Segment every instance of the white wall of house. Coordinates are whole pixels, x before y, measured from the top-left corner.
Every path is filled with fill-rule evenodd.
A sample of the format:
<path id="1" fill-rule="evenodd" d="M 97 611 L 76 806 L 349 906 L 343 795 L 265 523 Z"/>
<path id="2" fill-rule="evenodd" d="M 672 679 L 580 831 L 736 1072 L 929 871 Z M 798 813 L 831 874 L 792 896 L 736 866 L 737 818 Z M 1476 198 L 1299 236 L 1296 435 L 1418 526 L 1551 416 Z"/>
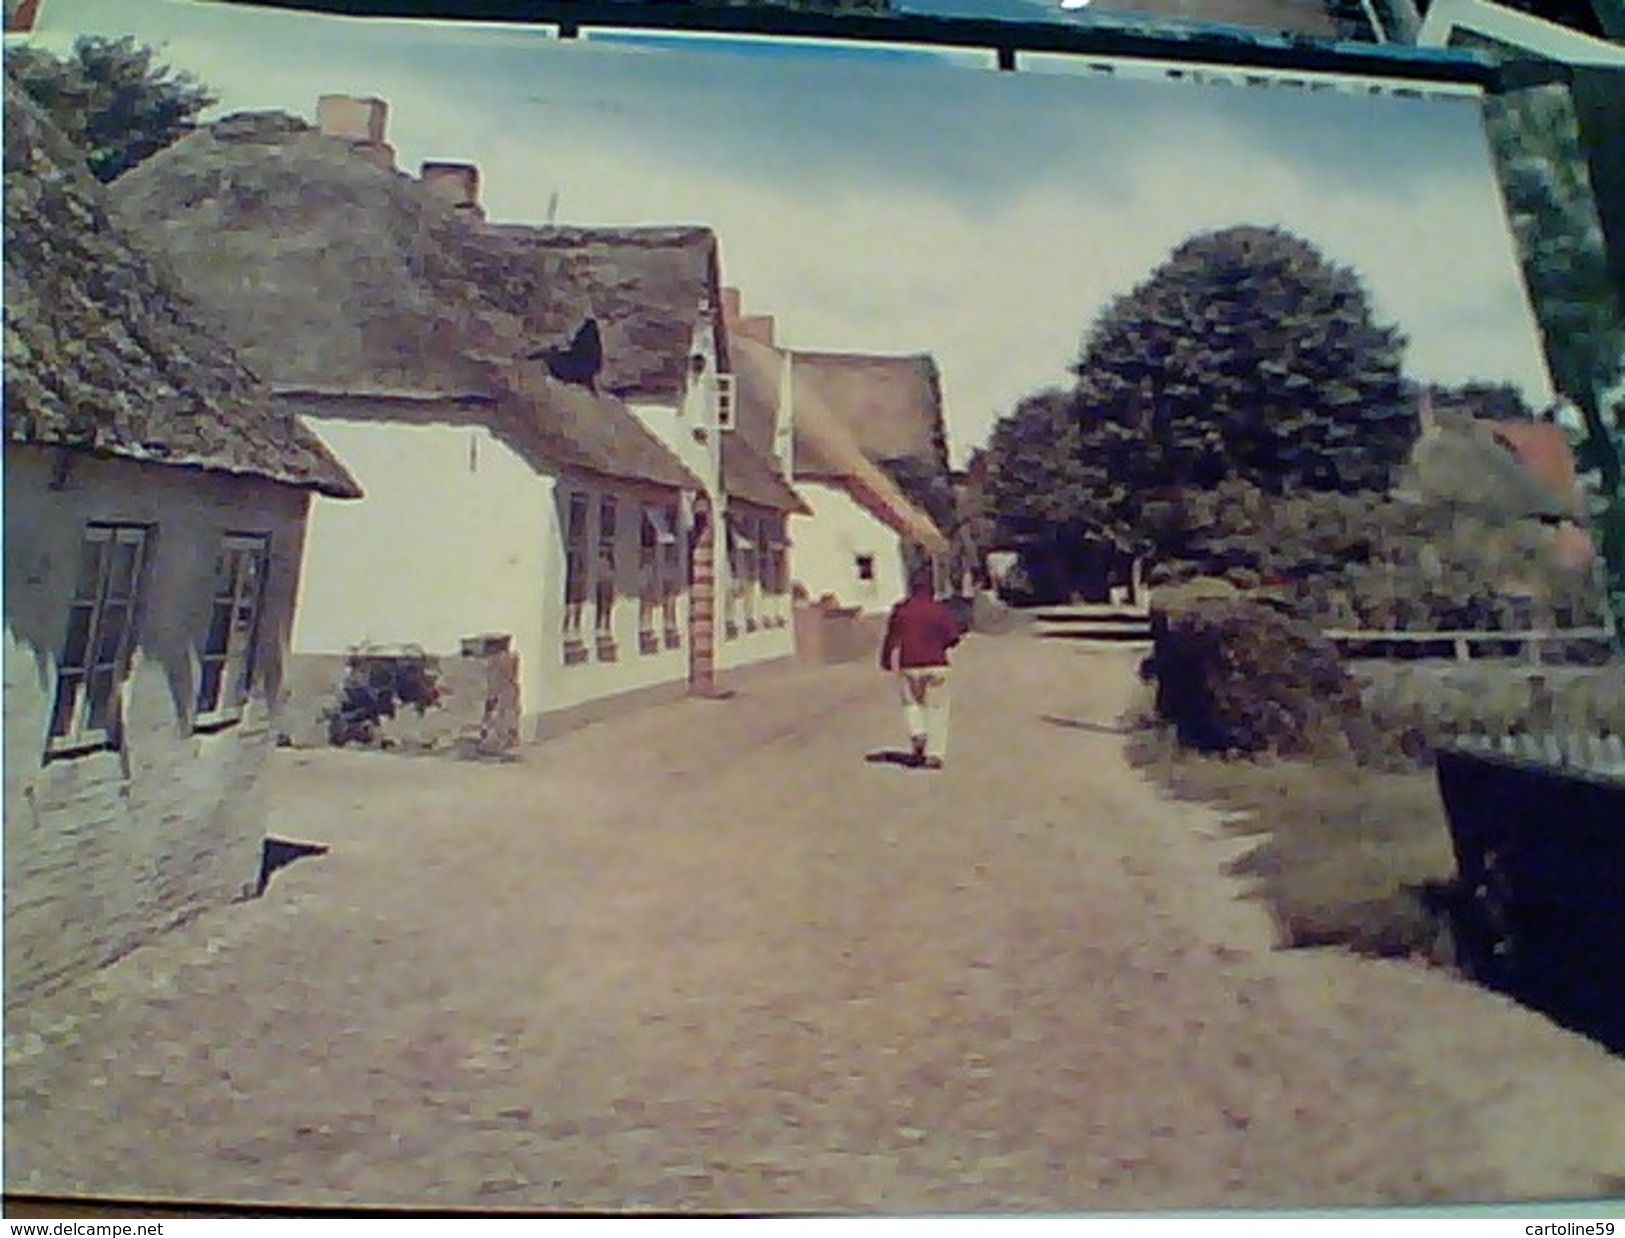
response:
<path id="1" fill-rule="evenodd" d="M 857 503 L 844 488 L 816 481 L 797 481 L 797 488 L 813 514 L 792 516 L 789 531 L 792 543 L 791 574 L 813 603 L 832 594 L 842 607 L 857 607 L 868 614 L 887 611 L 907 590 L 901 538 L 896 532 Z M 860 566 L 867 558 L 871 579 L 864 579 Z"/>
<path id="2" fill-rule="evenodd" d="M 6 1003 L 10 1004 L 107 961 L 191 913 L 229 901 L 257 879 L 264 828 L 259 776 L 275 742 L 271 711 L 281 692 L 305 531 L 307 492 L 255 479 L 73 454 L 65 475 L 55 477 L 56 455 L 9 443 L 5 449 L 4 842 Z M 123 728 L 85 728 L 51 741 L 55 703 L 89 522 L 122 526 L 125 549 L 139 542 L 142 559 L 127 669 L 118 698 Z M 241 712 L 207 719 L 197 714 L 201 669 L 215 607 L 217 561 L 229 534 L 264 537 L 252 670 Z M 119 628 L 102 606 L 103 631 Z"/>
<path id="3" fill-rule="evenodd" d="M 319 498 L 313 505 L 293 650 L 302 654 L 341 654 L 360 644 L 417 644 L 433 654 L 456 653 L 463 638 L 486 632 L 510 632 L 521 656 L 522 668 L 541 646 L 544 567 L 537 527 L 549 508 L 550 483 L 482 426 L 350 419 L 327 414 L 306 418 L 308 424 L 350 469 L 366 495 L 354 503 Z"/>
<path id="4" fill-rule="evenodd" d="M 528 734 L 549 714 L 657 685 L 687 682 L 688 669 L 687 549 L 678 518 L 677 644 L 667 641 L 664 608 L 657 624 L 658 649 L 649 650 L 640 630 L 643 508 L 678 506 L 679 492 L 629 482 L 541 475 L 484 427 L 349 419 L 324 414 L 306 420 L 357 477 L 367 496 L 357 503 L 316 502 L 294 649 L 301 654 L 340 654 L 358 643 L 415 644 L 436 655 L 456 654 L 462 638 L 485 632 L 508 632 L 519 657 L 521 711 Z M 586 592 L 579 643 L 572 647 L 565 634 L 566 532 L 570 493 L 587 495 Z M 596 610 L 602 498 L 615 497 L 614 602 L 609 608 L 610 640 L 597 640 Z"/>

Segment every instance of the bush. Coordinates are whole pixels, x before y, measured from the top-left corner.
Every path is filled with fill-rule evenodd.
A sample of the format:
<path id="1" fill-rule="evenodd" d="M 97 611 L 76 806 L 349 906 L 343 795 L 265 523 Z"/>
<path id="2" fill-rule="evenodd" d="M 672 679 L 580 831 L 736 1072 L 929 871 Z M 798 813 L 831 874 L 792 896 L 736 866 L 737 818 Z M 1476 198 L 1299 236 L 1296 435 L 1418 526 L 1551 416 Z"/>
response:
<path id="1" fill-rule="evenodd" d="M 348 674 L 337 706 L 326 712 L 330 744 L 341 747 L 351 743 L 375 746 L 381 742 L 380 723 L 395 716 L 400 706 L 414 707 L 420 715 L 440 703 L 441 695 L 436 661 L 419 649 L 409 649 L 395 655 L 356 650 L 347 658 Z"/>
<path id="2" fill-rule="evenodd" d="M 1345 750 L 1361 720 L 1359 691 L 1333 645 L 1314 628 L 1271 607 L 1237 598 L 1184 598 L 1177 595 L 1153 604 L 1152 624 L 1154 647 L 1148 670 L 1157 683 L 1156 713 L 1175 727 L 1181 745 L 1202 751 L 1310 755 Z"/>

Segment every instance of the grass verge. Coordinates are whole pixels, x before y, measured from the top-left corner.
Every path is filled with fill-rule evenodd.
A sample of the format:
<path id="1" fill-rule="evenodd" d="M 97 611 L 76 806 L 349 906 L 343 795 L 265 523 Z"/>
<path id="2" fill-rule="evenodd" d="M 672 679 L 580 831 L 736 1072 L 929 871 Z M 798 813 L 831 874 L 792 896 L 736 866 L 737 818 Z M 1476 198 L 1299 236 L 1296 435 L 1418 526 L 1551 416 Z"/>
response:
<path id="1" fill-rule="evenodd" d="M 1454 963 L 1446 902 L 1455 867 L 1448 825 L 1431 769 L 1398 772 L 1361 767 L 1351 762 L 1231 758 L 1197 755 L 1180 749 L 1171 731 L 1141 717 L 1129 745 L 1130 758 L 1143 772 L 1179 798 L 1216 804 L 1247 815 L 1229 827 L 1239 835 L 1256 836 L 1258 844 L 1231 865 L 1232 873 L 1252 881 L 1255 895 L 1271 907 L 1283 944 L 1292 947 L 1335 945 L 1372 956 L 1419 956 L 1441 964 Z"/>

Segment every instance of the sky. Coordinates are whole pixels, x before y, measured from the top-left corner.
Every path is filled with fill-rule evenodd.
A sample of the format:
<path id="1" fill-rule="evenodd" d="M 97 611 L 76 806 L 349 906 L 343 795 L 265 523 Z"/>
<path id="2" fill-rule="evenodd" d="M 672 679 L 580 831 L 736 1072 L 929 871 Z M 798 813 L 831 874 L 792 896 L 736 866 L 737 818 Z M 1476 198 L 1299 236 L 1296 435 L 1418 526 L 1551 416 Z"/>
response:
<path id="1" fill-rule="evenodd" d="M 741 287 L 747 312 L 774 314 L 781 344 L 802 349 L 933 354 L 942 372 L 951 451 L 957 464 L 1025 394 L 1067 382 L 1084 331 L 1109 301 L 1139 283 L 1191 233 L 1243 223 L 1285 226 L 1362 275 L 1380 320 L 1397 324 L 1409 339 L 1406 372 L 1424 382 L 1513 381 L 1538 408 L 1552 395 L 1474 98 L 1408 98 L 1077 75 L 1044 58 L 1018 73 L 996 73 L 982 58 L 896 51 L 878 60 L 820 49 L 716 50 L 701 44 L 559 41 L 536 29 L 322 17 L 173 0 L 45 0 L 35 41 L 60 53 L 81 33 L 134 34 L 212 88 L 222 101 L 211 115 L 269 107 L 312 118 L 320 93 L 376 94 L 390 102 L 389 138 L 404 170 L 431 158 L 477 162 L 492 221 L 542 222 L 556 193 L 558 222 L 585 225 L 703 223 L 718 231 L 725 282 Z"/>

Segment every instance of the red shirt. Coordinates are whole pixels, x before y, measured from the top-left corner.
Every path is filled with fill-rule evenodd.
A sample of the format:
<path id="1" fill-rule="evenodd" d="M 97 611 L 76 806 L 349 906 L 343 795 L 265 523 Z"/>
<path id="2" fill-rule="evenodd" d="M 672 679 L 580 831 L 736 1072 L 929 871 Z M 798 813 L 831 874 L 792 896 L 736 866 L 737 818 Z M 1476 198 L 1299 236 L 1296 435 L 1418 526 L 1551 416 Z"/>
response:
<path id="1" fill-rule="evenodd" d="M 880 657 L 882 669 L 892 670 L 894 652 L 898 655 L 897 664 L 901 669 L 948 666 L 948 649 L 959 642 L 964 632 L 957 617 L 947 606 L 928 595 L 913 595 L 894 606 L 890 614 Z"/>

